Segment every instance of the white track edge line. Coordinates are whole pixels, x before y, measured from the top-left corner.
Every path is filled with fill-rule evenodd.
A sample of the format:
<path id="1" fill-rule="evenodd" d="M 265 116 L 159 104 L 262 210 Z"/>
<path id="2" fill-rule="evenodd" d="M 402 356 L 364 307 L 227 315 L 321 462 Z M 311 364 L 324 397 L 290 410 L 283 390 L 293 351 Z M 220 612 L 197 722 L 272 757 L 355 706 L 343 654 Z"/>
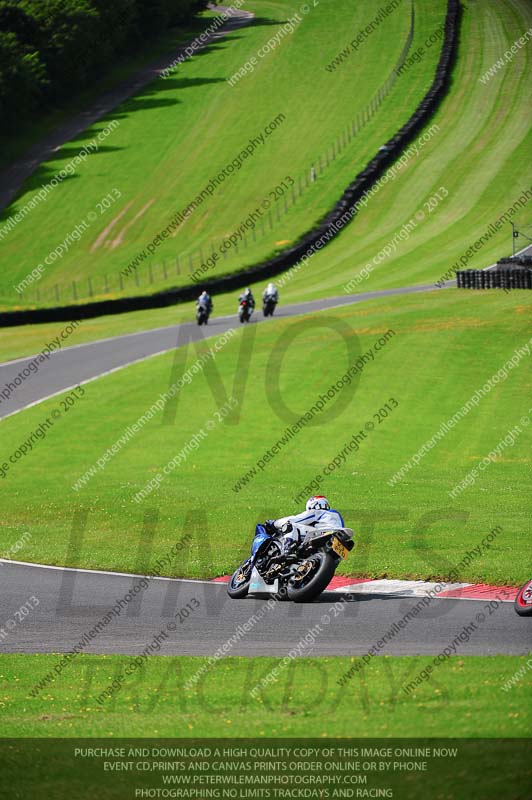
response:
<path id="1" fill-rule="evenodd" d="M 183 325 L 192 324 L 189 322 L 177 322 L 171 325 L 157 327 L 131 333 L 117 335 L 91 341 L 68 346 L 52 353 L 51 357 L 76 349 L 98 345 L 105 342 L 119 341 L 141 335 L 146 335 L 154 332 L 158 332 L 168 330 L 175 328 L 176 330 Z M 4 362 L 0 362 L 0 367 L 8 366 L 13 364 L 31 360 L 41 355 L 42 351 L 41 352 L 28 356 Z M 215 321 L 230 319 L 235 315 L 228 315 L 215 318 Z M 176 344 L 175 349 L 181 345 Z M 213 332 L 212 336 L 217 335 Z M 213 337 L 210 336 L 205 339 Z"/>
<path id="2" fill-rule="evenodd" d="M 192 583 L 214 584 L 213 580 L 189 579 L 166 576 L 158 576 L 146 574 L 117 572 L 108 570 L 103 570 L 51 565 L 0 558 L 0 564 L 12 564 L 56 571 L 62 571 L 77 572 L 98 575 L 107 575 L 132 578 L 147 578 L 151 580 L 157 580 L 174 581 Z"/>
<path id="3" fill-rule="evenodd" d="M 69 567 L 65 566 L 51 565 L 0 558 L 0 564 L 11 564 L 55 571 L 63 571 L 84 573 L 94 575 L 107 575 L 119 577 L 137 578 L 147 578 L 151 580 L 172 581 L 198 584 L 221 585 L 226 585 L 222 581 L 198 579 L 190 579 L 167 576 L 153 576 L 148 574 L 116 572 L 117 571 Z M 398 599 L 414 599 L 417 597 L 424 597 L 425 595 L 408 595 L 395 594 L 393 591 L 388 593 L 375 591 L 375 594 L 379 594 Z M 433 599 L 442 600 L 467 600 L 475 602 L 482 602 L 487 598 L 457 597 L 448 597 L 439 595 Z M 350 586 L 327 590 L 333 592 L 346 592 Z M 356 588 L 351 588 L 349 593 L 356 594 Z M 500 602 L 513 602 L 513 600 L 501 600 Z M 466 584 L 463 586 L 471 586 L 475 584 Z M 365 594 L 361 591 L 359 594 Z M 368 592 L 366 594 L 372 594 Z"/>
<path id="4" fill-rule="evenodd" d="M 146 360 L 169 352 L 175 349 L 174 346 L 158 352 L 147 355 L 101 373 L 84 380 L 78 382 L 68 387 L 63 388 L 7 414 L 0 418 L 0 422 L 21 412 L 45 402 L 47 400 L 74 389 L 81 385 L 85 385 L 106 376 Z"/>

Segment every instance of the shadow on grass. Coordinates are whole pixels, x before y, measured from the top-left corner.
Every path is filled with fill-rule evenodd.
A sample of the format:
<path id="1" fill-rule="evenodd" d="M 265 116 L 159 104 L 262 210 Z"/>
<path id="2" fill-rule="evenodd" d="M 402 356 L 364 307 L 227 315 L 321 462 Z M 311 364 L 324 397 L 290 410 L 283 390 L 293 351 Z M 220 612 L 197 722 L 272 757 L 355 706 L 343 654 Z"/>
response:
<path id="1" fill-rule="evenodd" d="M 158 78 L 148 84 L 136 94 L 119 104 L 115 113 L 111 111 L 84 131 L 78 134 L 66 145 L 46 156 L 45 160 L 22 185 L 18 194 L 11 203 L 0 211 L 0 222 L 4 221 L 16 213 L 23 204 L 20 200 L 21 196 L 30 193 L 34 194 L 48 184 L 61 170 L 59 166 L 53 167 L 54 162 L 65 161 L 65 165 L 77 156 L 87 142 L 95 140 L 98 134 L 105 129 L 111 120 L 125 120 L 129 115 L 139 111 L 170 107 L 181 102 L 178 98 L 160 98 L 161 92 L 180 91 L 196 88 L 203 85 L 209 85 L 226 82 L 226 78 L 184 78 L 170 76 L 164 79 Z M 225 49 L 234 41 L 243 38 L 242 28 L 238 28 L 233 31 L 229 30 L 222 40 L 216 40 L 193 54 L 195 59 L 209 55 L 214 51 Z M 97 155 L 112 155 L 126 148 L 103 144 L 88 153 L 85 160 Z M 286 23 L 264 17 L 255 17 L 247 27 L 279 27 Z M 83 176 L 75 173 L 62 178 L 56 189 L 60 190 L 61 183 Z M 26 203 L 32 198 L 26 198 Z M 177 73 L 180 65 L 176 66 Z M 185 43 L 178 47 L 183 48 Z"/>

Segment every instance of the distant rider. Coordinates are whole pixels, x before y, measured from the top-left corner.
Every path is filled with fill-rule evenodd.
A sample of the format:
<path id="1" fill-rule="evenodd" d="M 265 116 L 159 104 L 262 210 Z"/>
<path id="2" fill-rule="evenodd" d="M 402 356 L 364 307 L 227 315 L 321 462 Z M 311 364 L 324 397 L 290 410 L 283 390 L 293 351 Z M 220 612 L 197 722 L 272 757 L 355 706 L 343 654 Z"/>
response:
<path id="1" fill-rule="evenodd" d="M 257 525 L 256 532 L 260 532 L 263 528 L 271 535 L 279 535 L 284 525 L 289 529 L 282 535 L 283 543 L 283 550 L 285 554 L 295 549 L 299 543 L 297 531 L 293 530 L 292 524 L 309 526 L 319 530 L 333 530 L 345 528 L 343 517 L 337 510 L 331 509 L 327 498 L 323 496 L 313 496 L 306 502 L 306 510 L 296 515 L 287 516 L 274 520 L 268 520 L 262 525 Z"/>
<path id="2" fill-rule="evenodd" d="M 212 311 L 213 307 L 213 303 L 211 298 L 209 294 L 204 290 L 200 295 L 197 300 L 196 305 L 196 310 L 203 306 L 207 311 L 208 315 L 210 315 Z"/>
<path id="3" fill-rule="evenodd" d="M 251 290 L 248 286 L 239 298 L 239 306 L 245 301 L 247 302 L 251 311 L 253 311 L 255 307 L 255 301 Z"/>
<path id="4" fill-rule="evenodd" d="M 278 295 L 278 291 L 274 284 L 270 282 L 265 289 L 262 297 L 263 303 L 270 299 L 276 304 L 278 303 L 279 299 Z"/>

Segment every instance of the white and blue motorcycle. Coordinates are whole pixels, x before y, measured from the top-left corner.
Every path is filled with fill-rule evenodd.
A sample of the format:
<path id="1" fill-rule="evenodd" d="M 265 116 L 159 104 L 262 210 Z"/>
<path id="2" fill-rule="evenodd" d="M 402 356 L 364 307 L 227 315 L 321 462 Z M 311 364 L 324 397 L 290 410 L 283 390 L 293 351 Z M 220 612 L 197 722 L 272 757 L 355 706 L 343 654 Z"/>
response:
<path id="1" fill-rule="evenodd" d="M 330 582 L 339 563 L 348 556 L 354 545 L 352 528 L 344 528 L 326 531 L 303 525 L 296 525 L 288 521 L 277 535 L 269 532 L 263 525 L 256 533 L 252 544 L 250 557 L 239 566 L 232 575 L 227 587 L 229 597 L 236 599 L 243 598 L 257 586 L 262 586 L 263 590 L 272 592 L 277 598 L 301 602 L 311 601 L 324 591 Z M 287 552 L 283 539 L 284 534 L 296 532 L 294 546 Z"/>

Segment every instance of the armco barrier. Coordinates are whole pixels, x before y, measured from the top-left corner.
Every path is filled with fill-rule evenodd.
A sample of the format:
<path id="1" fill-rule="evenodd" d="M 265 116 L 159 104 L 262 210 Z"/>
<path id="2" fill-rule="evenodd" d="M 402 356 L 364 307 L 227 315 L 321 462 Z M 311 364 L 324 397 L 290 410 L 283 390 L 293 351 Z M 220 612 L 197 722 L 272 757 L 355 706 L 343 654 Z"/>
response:
<path id="1" fill-rule="evenodd" d="M 484 270 L 476 270 L 470 269 L 456 272 L 457 287 L 467 289 L 491 289 L 498 288 L 506 290 L 513 289 L 532 289 L 532 269 L 520 268 L 512 269 L 504 268 L 506 269 Z"/>
<path id="2" fill-rule="evenodd" d="M 335 225 L 340 219 L 375 183 L 382 175 L 388 166 L 396 160 L 436 110 L 447 91 L 456 53 L 461 10 L 459 0 L 448 0 L 445 25 L 445 33 L 440 57 L 431 86 L 407 122 L 377 153 L 344 192 L 333 208 L 314 229 L 302 237 L 297 244 L 274 257 L 237 273 L 195 284 L 148 295 L 53 308 L 5 312 L 0 314 L 0 326 L 9 326 L 51 321 L 65 321 L 73 318 L 80 319 L 135 310 L 168 306 L 178 302 L 189 301 L 196 298 L 201 290 L 205 289 L 212 293 L 225 292 L 238 289 L 256 280 L 268 280 L 295 265 L 311 246 L 332 229 L 331 241 L 336 233 Z"/>

